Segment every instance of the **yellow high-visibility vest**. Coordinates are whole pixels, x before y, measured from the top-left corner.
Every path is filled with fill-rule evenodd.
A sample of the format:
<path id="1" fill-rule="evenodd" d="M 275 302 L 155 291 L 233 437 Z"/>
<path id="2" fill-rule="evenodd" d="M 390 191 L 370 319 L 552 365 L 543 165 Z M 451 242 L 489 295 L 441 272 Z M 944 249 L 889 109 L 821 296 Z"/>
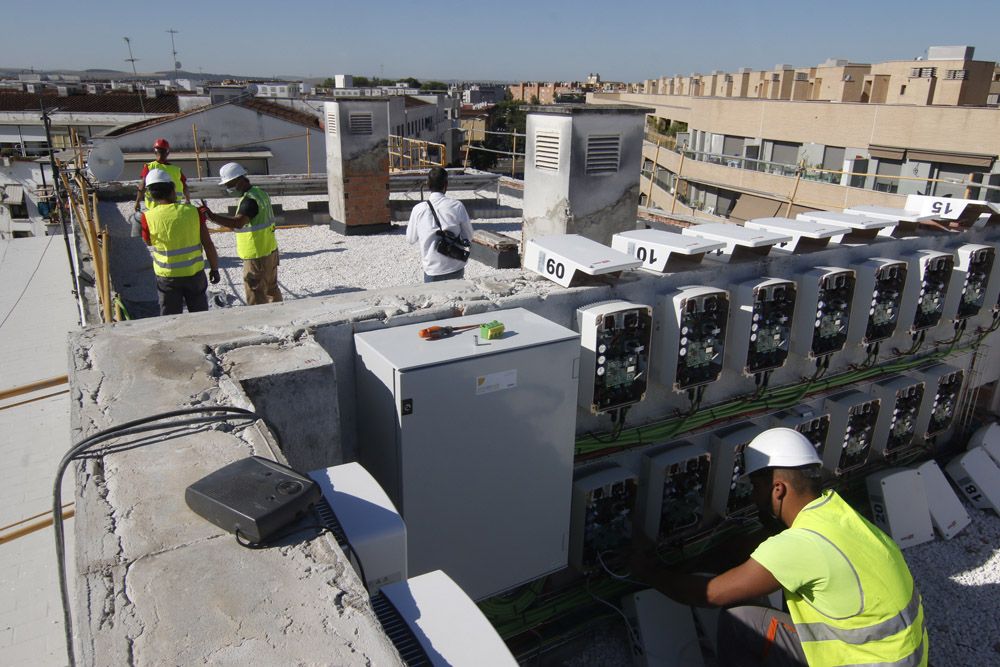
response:
<path id="1" fill-rule="evenodd" d="M 162 163 L 155 160 L 145 164 L 149 171 L 156 169 L 160 169 L 168 173 L 174 183 L 177 201 L 184 201 L 182 174 L 181 169 L 175 165 Z M 144 197 L 147 210 L 151 209 L 157 206 L 150 193 L 148 188 L 145 189 Z"/>
<path id="2" fill-rule="evenodd" d="M 237 211 L 244 198 L 249 197 L 257 203 L 258 212 L 245 227 L 235 230 L 237 254 L 242 259 L 256 259 L 267 256 L 277 250 L 273 212 L 269 196 L 256 186 L 252 186 L 239 200 Z"/>
<path id="3" fill-rule="evenodd" d="M 891 665 L 922 667 L 928 662 L 928 641 L 921 598 L 899 548 L 888 536 L 857 513 L 835 491 L 828 491 L 800 511 L 791 527 L 811 532 L 827 542 L 846 559 L 855 575 L 855 580 L 844 584 L 858 587 L 858 610 L 840 618 L 826 615 L 797 592 L 786 591 L 786 601 L 809 665 Z"/>
<path id="4" fill-rule="evenodd" d="M 194 275 L 204 270 L 200 228 L 200 217 L 197 207 L 185 204 L 163 204 L 145 212 L 145 218 L 149 232 L 152 253 L 154 274 L 163 277 L 185 277 Z"/>

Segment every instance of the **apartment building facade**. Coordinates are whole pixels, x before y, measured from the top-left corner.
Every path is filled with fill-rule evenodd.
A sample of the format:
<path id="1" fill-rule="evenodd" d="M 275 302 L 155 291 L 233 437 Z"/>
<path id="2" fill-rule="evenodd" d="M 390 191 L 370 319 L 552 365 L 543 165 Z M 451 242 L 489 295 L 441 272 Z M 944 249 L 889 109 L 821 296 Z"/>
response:
<path id="1" fill-rule="evenodd" d="M 643 89 L 664 91 L 651 93 L 594 94 L 588 97 L 594 103 L 628 103 L 655 108 L 647 126 L 652 130 L 680 122 L 689 128 L 674 138 L 647 133 L 643 193 L 647 205 L 689 214 L 696 212 L 737 220 L 816 209 L 836 210 L 861 202 L 901 207 L 908 193 L 1000 201 L 1000 108 L 986 106 L 987 97 L 996 87 L 997 65 L 992 62 L 971 60 L 971 47 L 930 48 L 928 59 L 861 65 L 835 59 L 806 70 L 782 65 L 769 72 L 742 70 L 730 74 L 718 72 L 705 76 L 669 77 L 643 82 Z"/>

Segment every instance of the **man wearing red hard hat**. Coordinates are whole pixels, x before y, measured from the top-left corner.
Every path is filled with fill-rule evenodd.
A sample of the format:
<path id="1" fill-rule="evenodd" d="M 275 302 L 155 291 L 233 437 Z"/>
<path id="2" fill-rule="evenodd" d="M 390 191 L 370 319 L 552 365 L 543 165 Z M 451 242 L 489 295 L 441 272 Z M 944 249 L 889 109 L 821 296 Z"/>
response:
<path id="1" fill-rule="evenodd" d="M 140 179 L 134 211 L 139 212 L 141 203 L 145 198 L 146 210 L 151 209 L 156 206 L 155 200 L 146 192 L 145 179 L 151 170 L 159 169 L 169 174 L 175 186 L 179 202 L 182 194 L 184 203 L 190 204 L 190 197 L 185 177 L 180 168 L 169 163 L 168 158 L 170 150 L 170 143 L 164 138 L 159 138 L 154 141 L 153 148 L 156 159 L 144 165 L 140 175 Z"/>

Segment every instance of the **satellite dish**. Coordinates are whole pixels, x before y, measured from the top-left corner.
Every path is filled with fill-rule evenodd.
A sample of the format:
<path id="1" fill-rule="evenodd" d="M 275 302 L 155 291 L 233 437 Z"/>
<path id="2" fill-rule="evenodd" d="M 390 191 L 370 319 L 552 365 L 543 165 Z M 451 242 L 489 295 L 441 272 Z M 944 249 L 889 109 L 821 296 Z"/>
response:
<path id="1" fill-rule="evenodd" d="M 99 181 L 113 181 L 118 179 L 122 174 L 124 166 L 124 157 L 117 145 L 113 143 L 101 143 L 94 147 L 89 154 L 87 165 L 92 175 Z"/>

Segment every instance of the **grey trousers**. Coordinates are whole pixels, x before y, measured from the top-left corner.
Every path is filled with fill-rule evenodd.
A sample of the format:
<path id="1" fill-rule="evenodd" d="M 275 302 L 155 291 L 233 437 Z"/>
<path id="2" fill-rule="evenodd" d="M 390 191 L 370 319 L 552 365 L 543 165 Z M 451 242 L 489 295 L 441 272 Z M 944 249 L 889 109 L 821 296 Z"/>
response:
<path id="1" fill-rule="evenodd" d="M 741 606 L 722 610 L 719 620 L 717 646 L 720 666 L 733 667 L 765 666 L 770 667 L 803 666 L 807 665 L 805 657 L 793 623 L 789 614 L 771 608 L 759 606 Z"/>

